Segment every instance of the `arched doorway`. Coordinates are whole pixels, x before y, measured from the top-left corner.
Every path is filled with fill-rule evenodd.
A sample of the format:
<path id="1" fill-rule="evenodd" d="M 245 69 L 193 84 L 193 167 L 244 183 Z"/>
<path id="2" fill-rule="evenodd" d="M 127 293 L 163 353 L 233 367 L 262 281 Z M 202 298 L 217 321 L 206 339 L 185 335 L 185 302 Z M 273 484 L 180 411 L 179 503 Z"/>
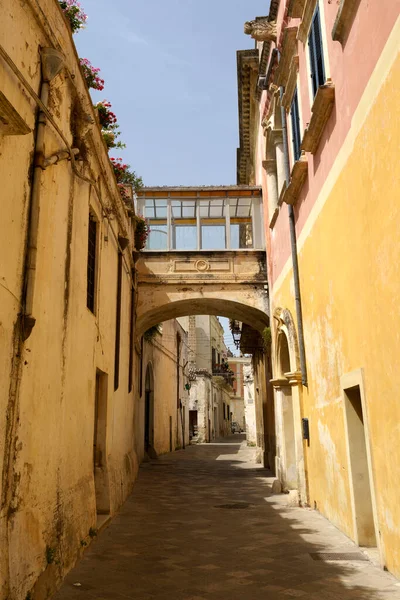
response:
<path id="1" fill-rule="evenodd" d="M 151 363 L 148 363 L 145 376 L 145 405 L 144 416 L 145 420 L 144 427 L 144 449 L 147 454 L 154 452 L 154 382 L 153 369 Z"/>
<path id="2" fill-rule="evenodd" d="M 298 490 L 300 500 L 302 504 L 308 504 L 308 496 L 306 476 L 304 440 L 302 434 L 302 389 L 297 336 L 295 325 L 290 310 L 279 308 L 274 311 L 274 377 L 272 381 L 275 391 L 275 410 L 277 445 L 276 472 L 285 487 Z"/>
<path id="3" fill-rule="evenodd" d="M 283 485 L 289 489 L 297 489 L 297 478 L 294 423 L 293 406 L 292 388 L 285 374 L 290 373 L 290 357 L 287 337 L 285 333 L 281 331 L 278 338 L 278 357 L 280 385 L 276 392 L 278 413 L 280 417 L 281 440 L 280 467 L 279 471 Z"/>

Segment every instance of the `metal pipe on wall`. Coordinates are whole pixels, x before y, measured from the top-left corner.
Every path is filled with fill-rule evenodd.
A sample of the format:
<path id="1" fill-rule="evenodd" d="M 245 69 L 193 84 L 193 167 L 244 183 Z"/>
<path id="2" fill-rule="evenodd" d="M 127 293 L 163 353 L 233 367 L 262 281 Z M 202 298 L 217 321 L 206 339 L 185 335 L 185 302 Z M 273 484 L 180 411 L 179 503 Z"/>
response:
<path id="1" fill-rule="evenodd" d="M 39 110 L 37 121 L 35 144 L 34 150 L 33 169 L 30 203 L 27 248 L 27 256 L 24 286 L 24 339 L 29 336 L 37 320 L 33 315 L 33 310 L 36 276 L 37 255 L 40 209 L 40 195 L 42 179 L 42 172 L 45 168 L 45 132 L 47 119 L 43 110 Z M 43 48 L 41 52 L 41 79 L 40 100 L 47 109 L 49 99 L 50 83 L 63 67 L 64 63 L 64 56 L 58 51 L 52 48 Z"/>
<path id="2" fill-rule="evenodd" d="M 288 210 L 290 234 L 293 272 L 295 299 L 298 333 L 299 346 L 300 364 L 302 379 L 302 384 L 307 387 L 308 383 L 307 372 L 305 353 L 304 335 L 300 284 L 296 234 L 294 210 L 292 205 L 288 205 Z M 290 167 L 288 147 L 286 113 L 284 106 L 282 104 L 282 98 L 285 90 L 282 85 L 280 89 L 281 111 L 282 129 L 284 157 L 285 175 L 286 185 L 289 185 L 290 179 Z"/>

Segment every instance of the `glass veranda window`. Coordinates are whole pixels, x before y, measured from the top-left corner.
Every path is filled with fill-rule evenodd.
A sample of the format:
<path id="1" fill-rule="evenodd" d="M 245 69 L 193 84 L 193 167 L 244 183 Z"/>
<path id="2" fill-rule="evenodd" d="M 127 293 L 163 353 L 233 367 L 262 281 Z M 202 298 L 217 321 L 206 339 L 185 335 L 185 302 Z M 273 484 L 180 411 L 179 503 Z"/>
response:
<path id="1" fill-rule="evenodd" d="M 236 198 L 234 199 L 230 199 L 230 245 L 231 249 L 244 249 L 253 247 L 253 225 L 252 221 L 253 215 L 253 203 L 251 198 Z"/>
<path id="2" fill-rule="evenodd" d="M 150 232 L 146 246 L 150 250 L 167 250 L 168 244 L 168 223 L 167 219 L 168 207 L 168 203 L 167 199 L 146 199 L 145 202 L 144 216 L 148 221 Z"/>
<path id="3" fill-rule="evenodd" d="M 222 197 L 221 199 L 211 200 L 200 200 L 200 205 L 199 209 L 200 213 L 201 239 L 201 249 L 212 250 L 223 250 L 227 248 L 226 236 L 225 200 Z"/>
<path id="4" fill-rule="evenodd" d="M 186 200 L 184 201 L 173 199 L 171 201 L 171 222 L 172 248 L 179 250 L 197 250 L 197 227 L 196 208 L 197 204 L 196 200 Z"/>

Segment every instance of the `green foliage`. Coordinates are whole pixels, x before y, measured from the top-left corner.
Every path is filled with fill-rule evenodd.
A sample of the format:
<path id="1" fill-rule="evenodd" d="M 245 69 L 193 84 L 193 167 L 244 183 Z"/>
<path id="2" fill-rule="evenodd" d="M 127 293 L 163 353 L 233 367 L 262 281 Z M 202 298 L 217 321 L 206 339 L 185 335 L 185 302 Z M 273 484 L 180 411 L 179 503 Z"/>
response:
<path id="1" fill-rule="evenodd" d="M 134 236 L 135 248 L 138 251 L 142 250 L 145 247 L 150 230 L 146 220 L 140 215 L 136 215 L 134 218 L 135 226 L 135 232 Z"/>
<path id="2" fill-rule="evenodd" d="M 265 327 L 262 333 L 263 343 L 265 350 L 269 350 L 271 346 L 272 342 L 272 337 L 271 328 L 269 327 Z"/>
<path id="3" fill-rule="evenodd" d="M 150 341 L 159 333 L 159 325 L 154 325 L 145 332 L 143 337 L 144 337 L 145 340 Z"/>
<path id="4" fill-rule="evenodd" d="M 55 562 L 56 550 L 55 548 L 48 546 L 46 546 L 46 561 L 48 565 L 53 563 Z"/>

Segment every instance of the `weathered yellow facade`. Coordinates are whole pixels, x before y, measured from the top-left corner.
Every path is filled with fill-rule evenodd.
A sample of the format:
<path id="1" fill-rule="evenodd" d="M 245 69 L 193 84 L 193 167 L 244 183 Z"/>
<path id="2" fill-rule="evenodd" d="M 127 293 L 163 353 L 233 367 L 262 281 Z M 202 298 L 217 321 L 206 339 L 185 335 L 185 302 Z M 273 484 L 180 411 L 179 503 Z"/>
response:
<path id="1" fill-rule="evenodd" d="M 0 402 L 1 512 L 0 517 L 0 599 L 22 599 L 33 593 L 35 598 L 47 598 L 81 554 L 97 527 L 97 518 L 113 514 L 127 496 L 138 469 L 138 458 L 134 443 L 134 396 L 137 391 L 132 381 L 137 368 L 131 331 L 131 304 L 133 296 L 133 226 L 130 216 L 132 210 L 121 199 L 79 65 L 71 34 L 57 2 L 44 0 L 40 3 L 0 1 L 2 20 L 0 31 L 0 111 L 2 119 L 0 146 L 1 194 L 0 251 L 0 366 L 1 371 Z M 55 57 L 62 62 L 61 70 L 49 83 L 48 111 L 51 117 L 44 126 L 44 156 L 35 154 L 36 121 L 38 106 L 35 96 L 43 92 L 41 58 L 49 47 L 56 50 Z M 88 226 L 90 218 L 96 222 L 94 311 L 87 309 Z M 36 195 L 37 241 L 30 235 L 35 226 L 32 185 L 34 159 L 40 162 L 40 181 Z M 120 328 L 117 324 L 118 264 L 121 268 L 120 301 Z M 31 311 L 27 310 L 28 277 L 34 278 Z M 47 165 L 42 161 L 62 151 L 60 163 Z M 74 160 L 70 147 L 80 149 Z"/>
<path id="2" fill-rule="evenodd" d="M 398 439 L 400 411 L 397 399 L 395 373 L 400 347 L 396 328 L 400 290 L 398 223 L 400 216 L 397 166 L 400 114 L 398 99 L 400 88 L 400 29 L 399 2 L 341 3 L 339 10 L 333 3 L 306 0 L 302 3 L 271 3 L 270 20 L 277 21 L 277 54 L 271 41 L 259 43 L 253 53 L 253 69 L 266 79 L 257 93 L 259 112 L 250 123 L 240 123 L 248 131 L 258 130 L 256 140 L 242 150 L 251 166 L 248 183 L 263 185 L 269 269 L 273 355 L 272 359 L 277 443 L 277 472 L 284 486 L 298 490 L 300 501 L 317 509 L 359 545 L 378 549 L 381 565 L 400 577 L 400 516 L 397 483 L 400 477 Z M 313 97 L 311 88 L 308 37 L 317 9 L 322 34 L 321 42 L 325 78 Z M 292 205 L 297 251 L 305 353 L 305 371 L 301 369 L 299 315 L 296 301 L 287 202 Z M 287 135 L 290 178 L 285 182 L 283 135 Z M 298 120 L 300 144 L 296 158 L 294 121 Z M 363 63 L 357 60 L 363 47 Z M 297 108 L 293 114 L 295 89 Z M 282 123 L 281 106 L 287 121 Z"/>
<path id="3" fill-rule="evenodd" d="M 400 514 L 397 489 L 399 474 L 400 456 L 397 442 L 400 411 L 397 399 L 395 372 L 400 346 L 395 329 L 398 313 L 400 248 L 397 243 L 397 224 L 400 217 L 399 194 L 396 173 L 398 140 L 400 135 L 400 115 L 398 101 L 400 89 L 399 28 L 394 32 L 376 69 L 355 116 L 352 127 L 298 242 L 308 371 L 308 389 L 302 389 L 302 414 L 310 418 L 310 446 L 304 448 L 308 471 L 309 501 L 353 539 L 357 538 L 352 507 L 346 437 L 342 377 L 349 373 L 361 370 L 353 383 L 363 385 L 367 419 L 365 423 L 372 481 L 375 526 L 380 533 L 378 537 L 383 564 L 395 574 L 400 575 Z M 295 315 L 289 262 L 280 277 L 273 287 L 272 308 L 285 306 Z"/>

